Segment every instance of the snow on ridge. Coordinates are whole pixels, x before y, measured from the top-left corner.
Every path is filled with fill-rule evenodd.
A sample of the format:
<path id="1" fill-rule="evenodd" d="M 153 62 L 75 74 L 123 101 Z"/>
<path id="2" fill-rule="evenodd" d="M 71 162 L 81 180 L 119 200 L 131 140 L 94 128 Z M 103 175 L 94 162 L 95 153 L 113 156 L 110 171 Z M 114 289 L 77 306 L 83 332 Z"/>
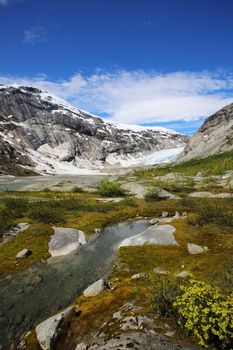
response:
<path id="1" fill-rule="evenodd" d="M 121 130 L 130 131 L 138 133 L 145 131 L 152 131 L 167 134 L 173 135 L 182 134 L 174 130 L 163 127 L 157 126 L 148 126 L 129 124 L 119 123 L 111 120 L 105 119 L 92 113 L 86 111 L 73 106 L 67 102 L 67 101 L 48 92 L 38 89 L 38 92 L 34 93 L 40 96 L 41 100 L 52 103 L 67 110 L 84 119 L 81 115 L 83 113 L 90 117 L 85 118 L 85 121 L 92 125 L 95 124 L 95 118 L 101 119 L 104 125 Z M 5 88 L 14 87 L 20 89 L 23 93 L 27 92 L 22 85 L 16 84 L 10 85 L 0 85 L 0 89 Z M 57 111 L 55 109 L 54 113 Z M 65 115 L 65 110 L 64 113 Z"/>

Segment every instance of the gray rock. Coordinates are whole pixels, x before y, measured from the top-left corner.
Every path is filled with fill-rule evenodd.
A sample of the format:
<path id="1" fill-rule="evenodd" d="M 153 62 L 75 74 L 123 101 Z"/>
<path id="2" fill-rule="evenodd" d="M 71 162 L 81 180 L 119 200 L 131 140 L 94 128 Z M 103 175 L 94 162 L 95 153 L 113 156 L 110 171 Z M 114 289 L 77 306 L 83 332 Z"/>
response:
<path id="1" fill-rule="evenodd" d="M 74 314 L 74 307 L 72 306 L 57 314 L 49 318 L 38 325 L 35 330 L 37 339 L 40 345 L 43 350 L 53 350 L 56 344 L 58 337 L 64 330 L 67 324 L 67 323 Z"/>
<path id="2" fill-rule="evenodd" d="M 208 248 L 206 247 L 202 247 L 196 244 L 190 243 L 189 244 L 188 242 L 187 247 L 189 254 L 193 255 L 200 254 L 201 254 L 208 250 Z"/>
<path id="3" fill-rule="evenodd" d="M 181 272 L 176 274 L 175 277 L 178 278 L 185 278 L 189 276 L 189 272 L 187 271 L 183 271 Z"/>
<path id="4" fill-rule="evenodd" d="M 87 345 L 86 344 L 82 342 L 82 343 L 77 344 L 76 348 L 74 349 L 77 350 L 86 350 L 87 349 Z"/>
<path id="5" fill-rule="evenodd" d="M 85 236 L 83 232 L 80 230 L 72 228 L 53 227 L 54 231 L 54 235 L 52 236 L 50 241 L 49 244 L 49 251 L 52 257 L 66 255 L 75 250 L 81 245 L 79 244 L 85 244 L 86 242 Z"/>
<path id="6" fill-rule="evenodd" d="M 206 191 L 206 192 L 201 191 L 197 191 L 192 193 L 188 196 L 195 198 L 232 198 L 233 196 L 233 194 L 229 193 L 222 193 L 214 194 L 210 192 Z"/>
<path id="7" fill-rule="evenodd" d="M 140 199 L 144 198 L 147 192 L 146 186 L 143 185 L 139 183 L 133 182 L 129 182 L 131 183 L 126 183 L 121 186 L 123 189 L 131 193 L 131 194 L 135 195 L 136 198 Z"/>
<path id="8" fill-rule="evenodd" d="M 17 259 L 22 259 L 26 258 L 31 255 L 31 251 L 29 249 L 25 248 L 19 252 L 16 256 Z"/>
<path id="9" fill-rule="evenodd" d="M 143 278 L 145 275 L 144 273 L 139 273 L 135 274 L 131 276 L 131 280 L 135 280 Z"/>
<path id="10" fill-rule="evenodd" d="M 125 246 L 133 246 L 142 245 L 146 243 L 152 244 L 167 245 L 177 245 L 177 243 L 174 237 L 173 233 L 175 232 L 175 228 L 173 226 L 169 225 L 155 225 L 148 228 L 143 232 L 137 235 L 124 239 L 120 244 L 118 248 Z"/>
<path id="11" fill-rule="evenodd" d="M 84 294 L 85 297 L 90 297 L 95 296 L 103 292 L 107 289 L 107 286 L 104 280 L 102 279 L 101 279 L 97 281 L 84 290 L 83 294 Z"/>
<path id="12" fill-rule="evenodd" d="M 165 218 L 169 216 L 169 213 L 167 211 L 163 211 L 162 213 L 162 217 Z"/>
<path id="13" fill-rule="evenodd" d="M 154 273 L 161 275 L 166 275 L 169 273 L 167 271 L 159 267 L 157 267 L 154 269 Z"/>
<path id="14" fill-rule="evenodd" d="M 154 219 L 150 219 L 149 222 L 150 224 L 154 225 L 159 223 L 159 219 L 157 218 L 152 218 Z"/>
<path id="15" fill-rule="evenodd" d="M 151 330 L 150 332 L 134 332 L 126 333 L 128 332 L 123 333 L 112 339 L 108 339 L 101 344 L 97 344 L 90 346 L 89 350 L 125 350 L 131 348 L 137 350 L 197 350 L 201 348 L 198 347 L 177 343 L 175 341 L 171 340 L 167 337 L 161 336 L 155 332 Z"/>

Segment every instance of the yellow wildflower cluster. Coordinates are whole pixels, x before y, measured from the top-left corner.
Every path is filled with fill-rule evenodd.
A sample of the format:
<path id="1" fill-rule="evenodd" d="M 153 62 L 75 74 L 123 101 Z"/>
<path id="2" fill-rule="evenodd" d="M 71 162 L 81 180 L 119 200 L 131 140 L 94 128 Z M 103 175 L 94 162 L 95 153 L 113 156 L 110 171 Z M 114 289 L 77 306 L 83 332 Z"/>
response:
<path id="1" fill-rule="evenodd" d="M 233 294 L 224 298 L 219 289 L 206 284 L 203 282 L 192 279 L 189 285 L 181 286 L 182 295 L 178 296 L 173 304 L 177 311 L 178 315 L 178 323 L 186 329 L 189 333 L 194 334 L 198 339 L 200 345 L 207 347 L 207 344 L 213 343 L 218 344 L 228 344 L 233 342 Z"/>

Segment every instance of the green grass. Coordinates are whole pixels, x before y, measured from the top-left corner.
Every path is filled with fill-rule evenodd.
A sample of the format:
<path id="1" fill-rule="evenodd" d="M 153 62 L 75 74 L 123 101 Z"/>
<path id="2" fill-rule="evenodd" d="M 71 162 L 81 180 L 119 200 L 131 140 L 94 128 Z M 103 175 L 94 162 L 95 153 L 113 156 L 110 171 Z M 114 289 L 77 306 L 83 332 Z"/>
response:
<path id="1" fill-rule="evenodd" d="M 118 182 L 116 182 L 108 180 L 108 178 L 105 178 L 99 183 L 98 188 L 99 191 L 102 196 L 109 197 L 120 197 L 125 195 L 125 191 L 123 190 Z"/>
<path id="2" fill-rule="evenodd" d="M 220 154 L 210 156 L 203 158 L 196 158 L 173 166 L 156 168 L 154 166 L 153 168 L 136 170 L 133 174 L 135 175 L 137 179 L 142 179 L 149 178 L 155 176 L 161 176 L 165 175 L 169 173 L 180 173 L 184 175 L 190 176 L 195 175 L 200 171 L 204 176 L 213 175 L 220 175 L 224 173 L 229 170 L 233 170 L 233 150 L 228 152 L 224 152 Z"/>

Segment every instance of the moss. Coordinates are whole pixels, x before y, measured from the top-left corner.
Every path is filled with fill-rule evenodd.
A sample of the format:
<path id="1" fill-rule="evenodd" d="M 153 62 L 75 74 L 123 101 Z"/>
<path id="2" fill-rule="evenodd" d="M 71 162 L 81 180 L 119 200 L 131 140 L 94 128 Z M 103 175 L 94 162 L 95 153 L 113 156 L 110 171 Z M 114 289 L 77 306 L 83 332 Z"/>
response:
<path id="1" fill-rule="evenodd" d="M 8 273 L 12 271 L 21 270 L 25 269 L 31 265 L 39 262 L 48 258 L 50 255 L 48 251 L 48 243 L 51 235 L 53 231 L 50 227 L 46 225 L 34 224 L 27 230 L 17 235 L 17 236 L 1 246 L 0 247 L 0 274 Z M 16 259 L 16 254 L 24 248 L 28 248 L 33 254 L 24 259 Z"/>

